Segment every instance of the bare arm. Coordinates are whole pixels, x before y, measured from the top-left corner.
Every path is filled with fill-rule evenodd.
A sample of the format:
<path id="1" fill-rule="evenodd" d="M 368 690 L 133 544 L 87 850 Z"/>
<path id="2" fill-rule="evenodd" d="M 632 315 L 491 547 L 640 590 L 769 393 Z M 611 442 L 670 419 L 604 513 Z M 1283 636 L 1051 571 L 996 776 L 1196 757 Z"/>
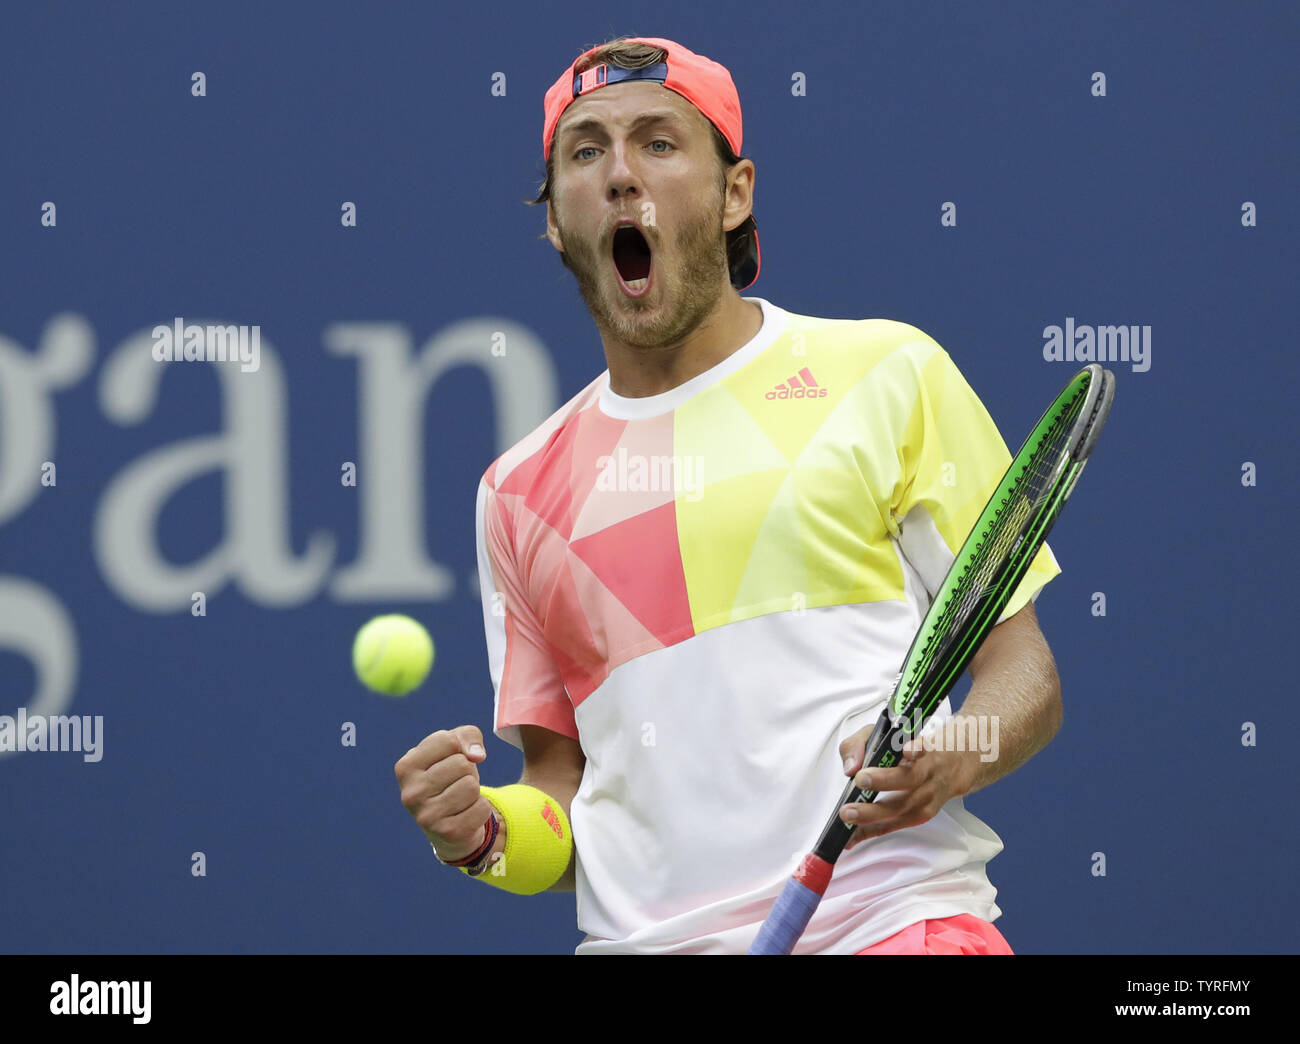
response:
<path id="1" fill-rule="evenodd" d="M 992 630 L 971 663 L 972 687 L 958 714 L 965 719 L 985 717 L 998 719 L 998 753 L 991 761 L 974 761 L 963 794 L 978 790 L 1018 768 L 1049 743 L 1059 729 L 1063 715 L 1060 681 L 1053 656 L 1039 627 L 1032 602 Z"/>

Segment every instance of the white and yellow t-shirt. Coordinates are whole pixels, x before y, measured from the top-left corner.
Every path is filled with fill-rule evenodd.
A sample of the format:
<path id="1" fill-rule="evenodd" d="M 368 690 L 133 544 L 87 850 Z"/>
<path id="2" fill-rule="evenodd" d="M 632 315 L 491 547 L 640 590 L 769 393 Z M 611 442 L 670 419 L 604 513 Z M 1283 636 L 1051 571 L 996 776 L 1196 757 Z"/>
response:
<path id="1" fill-rule="evenodd" d="M 834 320 L 794 314 L 750 297 L 765 317 L 755 338 L 707 372 L 664 394 L 631 400 L 611 393 L 605 372 L 486 470 L 476 504 L 479 565 L 498 736 L 519 746 L 519 724 L 539 725 L 578 740 L 588 760 L 570 815 L 577 858 L 578 953 L 744 953 L 798 861 L 812 848 L 846 783 L 839 742 L 875 721 L 933 595 L 1011 459 L 997 428 L 944 349 L 913 326 L 890 320 Z M 855 953 L 919 920 L 966 913 L 991 921 L 1000 915 L 984 865 L 1003 848 L 998 836 L 954 798 L 931 822 L 871 840 L 845 854 L 796 952 Z M 1060 570 L 1045 546 L 1001 617 L 1013 616 Z"/>

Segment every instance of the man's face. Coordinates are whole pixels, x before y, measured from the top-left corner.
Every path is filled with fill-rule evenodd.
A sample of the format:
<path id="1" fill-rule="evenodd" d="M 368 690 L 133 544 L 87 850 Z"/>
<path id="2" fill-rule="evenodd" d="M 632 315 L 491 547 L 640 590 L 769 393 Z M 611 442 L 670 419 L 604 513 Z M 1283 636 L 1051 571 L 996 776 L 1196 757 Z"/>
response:
<path id="1" fill-rule="evenodd" d="M 629 82 L 602 88 L 570 105 L 560 122 L 553 143 L 554 173 L 548 210 L 548 235 L 576 276 L 585 304 L 599 326 L 627 345 L 646 348 L 677 343 L 701 322 L 728 287 L 724 221 L 735 227 L 749 214 L 745 206 L 738 217 L 727 212 L 721 171 L 708 120 L 681 96 L 653 82 Z M 649 248 L 649 256 L 628 231 L 615 235 L 619 221 L 631 221 Z M 653 122 L 635 123 L 651 115 L 663 116 Z M 645 285 L 638 287 L 637 273 L 644 273 Z"/>

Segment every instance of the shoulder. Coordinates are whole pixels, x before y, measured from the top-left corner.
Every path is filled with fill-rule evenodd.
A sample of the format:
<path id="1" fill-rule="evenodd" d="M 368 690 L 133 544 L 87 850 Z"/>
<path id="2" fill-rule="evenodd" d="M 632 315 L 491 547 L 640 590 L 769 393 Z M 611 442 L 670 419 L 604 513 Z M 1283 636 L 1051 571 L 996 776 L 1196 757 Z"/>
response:
<path id="1" fill-rule="evenodd" d="M 888 318 L 835 318 L 807 315 L 783 309 L 785 322 L 783 334 L 791 338 L 828 351 L 843 351 L 881 357 L 903 348 L 918 358 L 925 358 L 942 349 L 933 337 L 917 326 L 907 322 Z"/>
<path id="2" fill-rule="evenodd" d="M 566 442 L 565 436 L 575 427 L 580 417 L 597 403 L 601 389 L 606 381 L 606 373 L 602 373 L 560 407 L 527 435 L 495 459 L 484 472 L 480 482 L 491 492 L 501 491 L 513 478 L 516 484 L 527 474 L 536 472 L 535 464 L 559 443 Z"/>
<path id="3" fill-rule="evenodd" d="M 780 348 L 768 354 L 775 366 L 789 368 L 790 356 L 802 359 L 821 385 L 844 391 L 860 386 L 872 395 L 912 397 L 929 379 L 926 370 L 946 370 L 952 366 L 952 360 L 935 338 L 921 328 L 908 322 L 887 318 L 841 319 L 807 315 L 783 310 L 785 319 Z"/>

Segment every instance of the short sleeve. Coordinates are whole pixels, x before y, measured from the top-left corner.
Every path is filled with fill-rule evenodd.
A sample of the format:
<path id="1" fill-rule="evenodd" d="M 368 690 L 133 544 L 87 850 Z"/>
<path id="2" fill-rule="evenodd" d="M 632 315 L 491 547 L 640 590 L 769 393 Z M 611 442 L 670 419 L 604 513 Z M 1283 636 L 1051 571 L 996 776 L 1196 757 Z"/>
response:
<path id="1" fill-rule="evenodd" d="M 519 725 L 536 725 L 575 739 L 579 739 L 571 701 L 533 610 L 529 604 L 516 567 L 505 509 L 485 480 L 480 482 L 476 506 L 476 522 L 478 569 L 490 673 L 495 692 L 493 730 L 498 737 L 522 750 Z"/>
<path id="2" fill-rule="evenodd" d="M 1011 454 L 990 415 L 945 350 L 930 339 L 909 347 L 915 381 L 915 404 L 899 447 L 901 481 L 892 510 L 898 525 L 898 540 L 904 556 L 917 569 L 932 599 L 1011 461 Z M 1049 546 L 1044 544 L 997 622 L 1001 623 L 1018 612 L 1061 570 Z"/>

